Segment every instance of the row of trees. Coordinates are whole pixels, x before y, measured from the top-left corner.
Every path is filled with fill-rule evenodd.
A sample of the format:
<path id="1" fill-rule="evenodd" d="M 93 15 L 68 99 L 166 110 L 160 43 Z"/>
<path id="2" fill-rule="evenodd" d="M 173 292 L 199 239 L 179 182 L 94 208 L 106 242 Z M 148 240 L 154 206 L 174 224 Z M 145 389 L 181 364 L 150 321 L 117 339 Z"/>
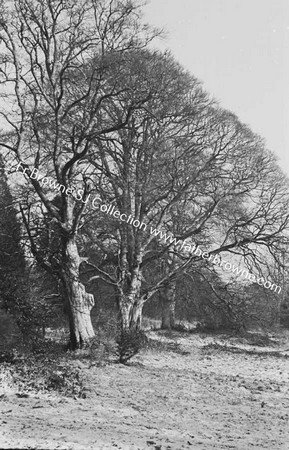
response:
<path id="1" fill-rule="evenodd" d="M 210 254 L 230 254 L 257 273 L 270 276 L 275 265 L 282 271 L 287 243 L 288 211 L 288 181 L 278 168 L 274 156 L 264 147 L 264 142 L 230 112 L 224 110 L 208 96 L 197 79 L 185 71 L 169 53 L 161 53 L 151 49 L 150 43 L 157 33 L 142 22 L 140 9 L 136 3 L 126 0 L 82 0 L 76 3 L 62 0 L 17 0 L 2 2 L 0 22 L 1 55 L 0 64 L 1 95 L 5 100 L 0 112 L 4 124 L 0 143 L 7 167 L 17 167 L 21 170 L 11 176 L 14 186 L 13 193 L 23 224 L 21 232 L 26 259 L 32 258 L 38 266 L 58 281 L 60 296 L 65 300 L 70 326 L 70 347 L 74 349 L 87 343 L 95 335 L 89 314 L 94 304 L 94 296 L 85 289 L 101 280 L 112 287 L 118 305 L 123 330 L 140 327 L 143 304 L 158 295 L 166 312 L 164 321 L 169 327 L 173 319 L 177 282 L 186 275 L 193 282 L 195 274 L 200 272 L 209 283 L 220 277 L 218 270 L 189 250 L 189 244 L 198 244 Z M 138 228 L 91 207 L 91 199 L 97 196 L 102 203 L 113 204 L 120 213 L 147 225 Z M 59 185 L 57 194 L 33 175 L 35 167 L 44 177 L 52 177 Z M 152 231 L 160 228 L 167 238 L 160 240 Z M 178 245 L 185 239 L 187 246 Z"/>

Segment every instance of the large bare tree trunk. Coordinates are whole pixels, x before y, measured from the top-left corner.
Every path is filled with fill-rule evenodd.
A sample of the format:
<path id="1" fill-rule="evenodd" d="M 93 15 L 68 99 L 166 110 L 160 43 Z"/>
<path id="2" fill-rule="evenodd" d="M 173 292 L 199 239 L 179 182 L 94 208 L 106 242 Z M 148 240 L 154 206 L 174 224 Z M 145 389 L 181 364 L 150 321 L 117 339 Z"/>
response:
<path id="1" fill-rule="evenodd" d="M 67 304 L 69 321 L 70 335 L 70 340 L 68 346 L 69 349 L 74 350 L 88 345 L 90 340 L 95 335 L 91 320 L 90 314 L 91 310 L 94 305 L 94 298 L 92 294 L 87 293 L 84 286 L 79 279 L 79 270 L 80 260 L 76 243 L 75 238 L 67 240 L 65 254 L 65 262 L 63 274 L 63 279 L 65 291 L 67 299 Z"/>
<path id="2" fill-rule="evenodd" d="M 175 326 L 175 317 L 176 295 L 176 281 L 172 281 L 162 289 L 160 293 L 162 309 L 162 320 L 161 329 L 173 329 Z"/>

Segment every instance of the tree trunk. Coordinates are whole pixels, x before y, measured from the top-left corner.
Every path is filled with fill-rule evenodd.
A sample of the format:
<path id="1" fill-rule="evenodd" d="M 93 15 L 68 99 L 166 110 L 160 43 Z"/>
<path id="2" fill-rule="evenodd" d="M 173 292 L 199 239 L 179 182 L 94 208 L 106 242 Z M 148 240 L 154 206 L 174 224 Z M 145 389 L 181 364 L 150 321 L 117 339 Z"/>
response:
<path id="1" fill-rule="evenodd" d="M 90 314 L 91 310 L 94 305 L 94 298 L 92 294 L 86 293 L 85 288 L 79 281 L 74 281 L 68 285 L 66 289 L 69 293 L 68 298 L 68 313 L 70 333 L 70 339 L 68 345 L 68 349 L 74 350 L 78 348 L 82 348 L 88 345 L 90 340 L 95 335 L 91 320 Z"/>
<path id="2" fill-rule="evenodd" d="M 142 313 L 143 306 L 144 302 L 140 297 L 140 293 L 141 283 L 139 276 L 132 280 L 131 285 L 127 294 L 122 291 L 119 296 L 118 301 L 120 310 L 120 314 L 121 322 L 122 329 L 141 329 Z"/>
<path id="3" fill-rule="evenodd" d="M 134 304 L 132 308 L 131 319 L 131 328 L 133 328 L 139 330 L 141 329 L 142 321 L 142 315 L 143 303 L 138 299 Z"/>
<path id="4" fill-rule="evenodd" d="M 66 245 L 66 255 L 63 275 L 63 279 L 67 302 L 68 315 L 69 319 L 70 337 L 68 348 L 74 350 L 78 348 L 82 348 L 89 344 L 90 339 L 94 337 L 95 335 L 91 320 L 90 314 L 91 310 L 94 305 L 94 298 L 92 294 L 87 293 L 84 286 L 79 279 L 79 270 L 80 260 L 77 247 L 74 239 L 70 239 Z"/>
<path id="5" fill-rule="evenodd" d="M 173 329 L 175 326 L 175 317 L 176 295 L 176 283 L 177 282 L 173 281 L 162 289 L 160 293 L 162 309 L 162 320 L 161 329 Z"/>
<path id="6" fill-rule="evenodd" d="M 124 300 L 124 299 L 121 295 L 119 298 L 120 323 L 121 327 L 123 330 L 127 330 L 130 329 L 130 323 L 131 309 L 131 305 L 126 303 Z"/>
<path id="7" fill-rule="evenodd" d="M 120 311 L 120 317 L 121 325 L 122 329 L 126 330 L 130 329 L 134 329 L 141 330 L 142 316 L 143 304 L 144 304 L 142 300 L 138 298 L 133 301 L 126 299 L 121 299 L 121 297 L 119 301 Z"/>

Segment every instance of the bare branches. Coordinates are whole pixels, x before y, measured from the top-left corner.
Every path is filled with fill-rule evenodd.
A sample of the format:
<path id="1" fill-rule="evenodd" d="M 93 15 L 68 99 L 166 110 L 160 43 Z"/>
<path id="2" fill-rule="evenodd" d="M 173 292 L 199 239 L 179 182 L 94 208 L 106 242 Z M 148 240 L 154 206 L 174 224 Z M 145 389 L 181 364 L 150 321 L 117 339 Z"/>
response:
<path id="1" fill-rule="evenodd" d="M 188 77 L 184 77 L 181 69 L 174 67 L 175 72 L 166 73 L 167 86 L 170 86 L 172 76 L 181 79 L 176 91 L 170 90 L 170 98 L 163 92 L 161 80 L 166 68 L 173 66 L 172 59 L 155 54 L 149 57 L 141 52 L 132 56 L 129 66 L 124 68 L 139 90 L 146 89 L 153 95 L 142 108 L 134 110 L 125 127 L 115 130 L 111 136 L 95 140 L 99 150 L 100 161 L 91 163 L 103 174 L 107 191 L 106 195 L 117 203 L 120 213 L 146 224 L 146 232 L 136 227 L 115 223 L 118 234 L 113 229 L 111 235 L 120 253 L 120 282 L 126 278 L 129 286 L 136 270 L 140 272 L 170 251 L 176 255 L 175 265 L 170 272 L 155 280 L 145 283 L 144 291 L 145 299 L 149 298 L 166 283 L 178 276 L 188 268 L 198 265 L 203 258 L 180 251 L 175 242 L 182 240 L 190 244 L 193 239 L 211 255 L 227 252 L 248 258 L 253 256 L 253 248 L 275 248 L 288 225 L 288 183 L 284 179 L 279 183 L 280 176 L 273 157 L 265 150 L 262 140 L 241 123 L 236 116 L 213 105 L 200 89 Z M 129 100 L 124 97 L 120 103 L 111 96 L 109 104 L 109 117 L 120 117 L 124 109 L 129 107 Z M 262 251 L 254 260 L 257 268 L 262 260 Z M 153 233 L 155 229 L 162 231 L 157 239 Z M 145 59 L 146 68 L 141 63 Z"/>
<path id="2" fill-rule="evenodd" d="M 113 50 L 123 54 L 128 50 L 145 45 L 147 38 L 142 30 L 146 30 L 139 21 L 139 8 L 129 1 L 118 2 L 112 1 L 95 2 L 91 0 L 74 3 L 65 3 L 61 1 L 15 0 L 15 10 L 4 9 L 1 14 L 1 22 L 0 37 L 2 41 L 3 56 L 0 62 L 0 75 L 2 85 L 13 86 L 13 95 L 9 87 L 6 97 L 14 96 L 14 110 L 9 103 L 0 113 L 11 129 L 12 134 L 7 134 L 0 146 L 15 153 L 24 167 L 31 170 L 31 161 L 37 169 L 46 167 L 56 179 L 67 187 L 73 181 L 78 163 L 86 157 L 91 148 L 91 142 L 98 136 L 110 134 L 126 126 L 133 111 L 146 102 L 148 98 L 141 98 L 131 104 L 123 117 L 114 121 L 100 120 L 105 114 L 104 106 L 110 98 L 119 98 L 127 88 L 119 89 L 117 85 L 107 88 L 104 79 L 110 63 L 109 55 Z M 44 197 L 37 183 L 30 180 L 36 192 L 52 213 L 48 199 Z M 54 210 L 53 215 L 61 220 Z M 9 142 L 9 137 L 13 138 L 13 144 Z"/>

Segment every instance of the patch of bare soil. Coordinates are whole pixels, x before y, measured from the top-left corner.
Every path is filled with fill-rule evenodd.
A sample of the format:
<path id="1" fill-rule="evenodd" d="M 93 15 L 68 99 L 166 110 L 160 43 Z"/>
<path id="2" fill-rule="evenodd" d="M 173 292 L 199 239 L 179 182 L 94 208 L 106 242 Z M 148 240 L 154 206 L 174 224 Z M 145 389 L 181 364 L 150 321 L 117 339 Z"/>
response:
<path id="1" fill-rule="evenodd" d="M 68 396 L 54 391 L 48 392 L 35 389 L 19 391 L 19 386 L 8 376 L 2 376 L 0 411 L 0 448 L 5 449 L 95 449 L 169 449 L 173 450 L 188 449 L 235 449 L 246 450 L 251 449 L 289 450 L 289 360 L 275 346 L 252 349 L 252 345 L 193 334 L 189 335 L 175 334 L 171 336 L 151 332 L 150 336 L 157 344 L 155 348 L 144 351 L 133 359 L 129 366 L 114 364 L 99 367 L 87 362 L 74 360 L 72 369 L 82 372 L 82 386 L 78 394 Z"/>

